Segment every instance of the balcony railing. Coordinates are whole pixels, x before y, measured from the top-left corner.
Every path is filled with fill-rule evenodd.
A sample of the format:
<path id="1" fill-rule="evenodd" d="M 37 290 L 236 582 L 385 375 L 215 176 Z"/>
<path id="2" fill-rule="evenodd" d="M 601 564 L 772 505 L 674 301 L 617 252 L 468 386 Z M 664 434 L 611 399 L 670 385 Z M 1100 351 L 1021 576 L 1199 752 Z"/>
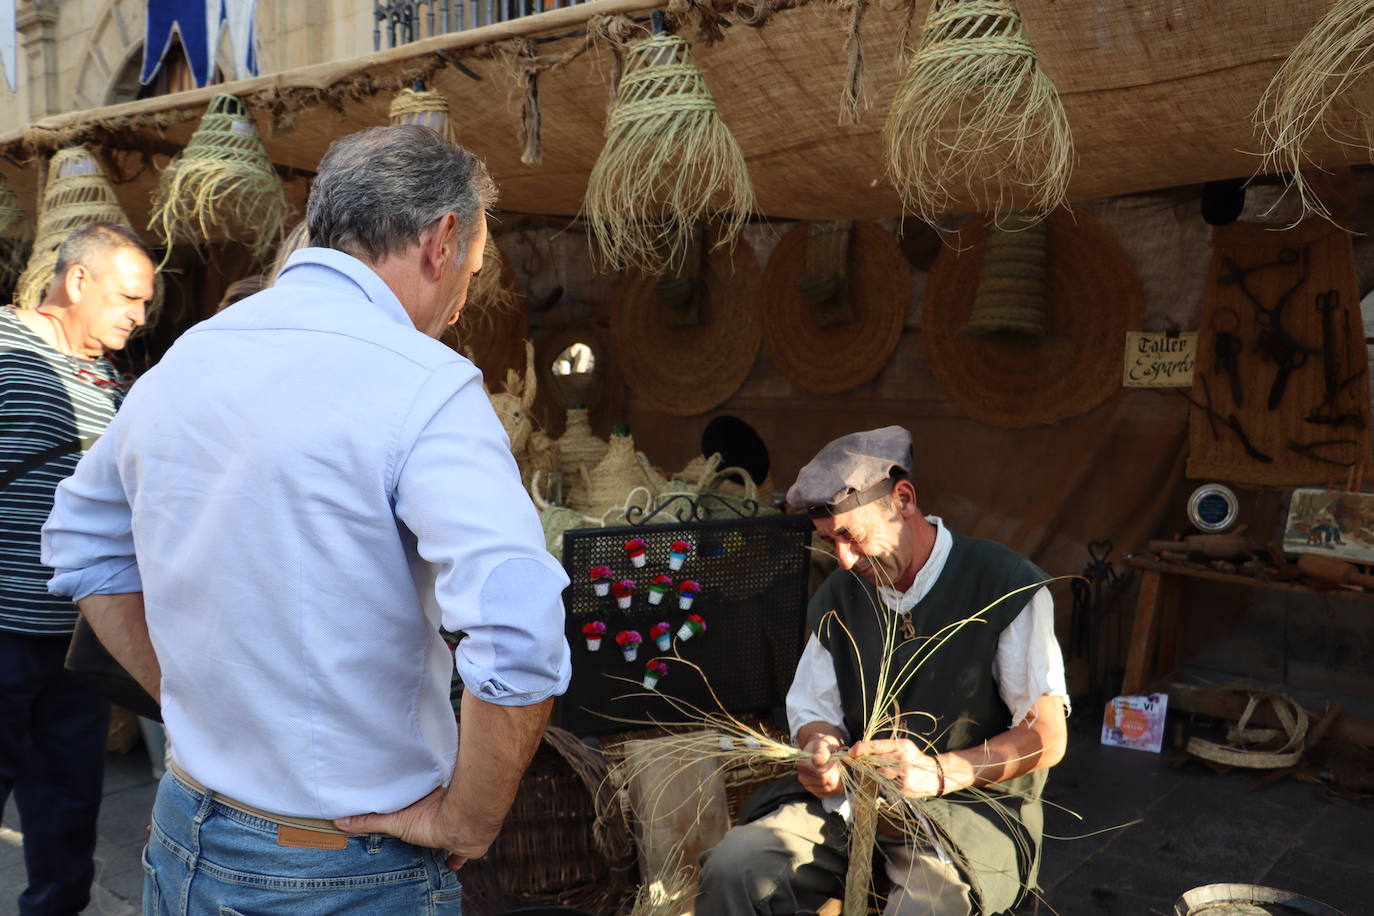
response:
<path id="1" fill-rule="evenodd" d="M 390 48 L 431 36 L 475 28 L 493 23 L 506 21 L 544 11 L 578 4 L 584 0 L 384 0 L 374 0 L 374 49 Z"/>

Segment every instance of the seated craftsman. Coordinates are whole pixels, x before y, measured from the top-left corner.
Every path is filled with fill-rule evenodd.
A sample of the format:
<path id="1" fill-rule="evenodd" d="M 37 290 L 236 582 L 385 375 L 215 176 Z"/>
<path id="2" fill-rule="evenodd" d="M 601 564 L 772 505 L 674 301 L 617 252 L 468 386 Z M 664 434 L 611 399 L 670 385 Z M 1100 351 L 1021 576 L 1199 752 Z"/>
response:
<path id="1" fill-rule="evenodd" d="M 842 897 L 848 858 L 848 810 L 837 755 L 888 754 L 898 763 L 884 774 L 896 776 L 909 803 L 904 821 L 918 825 L 919 840 L 904 839 L 890 822 L 880 827 L 875 863 L 892 881 L 884 916 L 992 914 L 1011 908 L 1036 884 L 1042 829 L 1041 795 L 1048 771 L 1065 753 L 1067 698 L 1061 654 L 1054 635 L 1052 597 L 1040 583 L 1050 577 L 1025 558 L 996 543 L 953 534 L 935 516 L 923 517 L 911 477 L 912 443 L 907 430 L 896 426 L 844 436 L 825 446 L 801 472 L 786 498 L 791 511 L 810 511 L 819 534 L 834 546 L 839 565 L 809 603 L 810 634 L 787 698 L 789 724 L 796 743 L 812 754 L 793 777 L 764 788 L 748 800 L 738 825 L 704 858 L 697 915 L 814 913 L 828 898 Z M 869 732 L 883 653 L 892 645 L 894 672 L 916 654 L 927 657 L 897 697 L 904 737 L 893 738 L 891 728 Z M 943 629 L 977 613 L 981 622 Z M 950 638 L 936 649 L 927 637 Z"/>

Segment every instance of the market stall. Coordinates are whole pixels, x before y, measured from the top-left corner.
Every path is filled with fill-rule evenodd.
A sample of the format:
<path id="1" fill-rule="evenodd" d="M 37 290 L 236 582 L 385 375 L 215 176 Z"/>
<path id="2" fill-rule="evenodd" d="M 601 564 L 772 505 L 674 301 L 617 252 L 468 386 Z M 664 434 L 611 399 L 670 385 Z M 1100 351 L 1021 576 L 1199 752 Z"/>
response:
<path id="1" fill-rule="evenodd" d="M 1295 557 L 1374 561 L 1361 474 L 1371 466 L 1369 374 L 1361 299 L 1374 285 L 1373 223 L 1357 203 L 1374 191 L 1366 145 L 1342 133 L 1359 119 L 1311 78 L 1304 37 L 1328 28 L 1318 1 L 1108 4 L 1093 12 L 1047 0 L 990 3 L 973 26 L 956 4 L 682 3 L 599 0 L 428 40 L 360 58 L 44 119 L 0 140 L 0 258 L 37 236 L 35 259 L 49 258 L 64 207 L 147 226 L 174 266 L 216 263 L 217 279 L 190 271 L 171 283 L 162 340 L 206 315 L 228 274 L 258 272 L 299 217 L 314 168 L 335 136 L 393 121 L 432 123 L 485 158 L 500 188 L 484 287 L 451 342 L 480 365 L 549 541 L 570 572 L 568 637 L 580 666 L 560 724 L 582 738 L 680 714 L 665 697 L 766 719 L 776 713 L 800 651 L 810 559 L 807 521 L 776 514 L 778 498 L 819 445 L 852 430 L 899 424 L 912 430 L 920 506 L 963 534 L 999 540 L 1058 576 L 1086 571 L 1095 589 L 1056 585 L 1057 625 L 1075 695 L 1100 701 L 1146 690 L 1190 659 L 1287 686 L 1371 696 L 1368 619 L 1334 600 L 1368 601 L 1360 570 Z M 607 875 L 632 890 L 622 832 L 598 786 L 606 773 L 556 742 L 542 759 L 551 773 L 573 758 L 578 779 L 546 779 L 578 799 L 577 845 L 596 824 L 595 876 L 553 874 L 605 903 Z M 1316 639 L 1298 639 L 1262 593 L 1339 607 Z M 1186 627 L 1187 579 L 1241 587 L 1215 603 L 1232 626 Z M 1229 523 L 1207 527 L 1188 498 L 1200 482 L 1233 487 Z M 1026 118 L 1003 134 L 995 112 L 949 127 L 967 96 L 1000 97 Z M 921 95 L 932 79 L 963 87 L 940 105 Z M 672 649 L 706 677 L 681 693 L 689 669 L 659 656 Z M 947 127 L 964 157 L 935 155 Z M 1222 706 L 1181 692 L 1201 712 Z M 1349 716 L 1339 733 L 1365 735 Z M 1228 533 L 1235 543 L 1186 538 Z M 47 282 L 30 263 L 29 287 Z"/>

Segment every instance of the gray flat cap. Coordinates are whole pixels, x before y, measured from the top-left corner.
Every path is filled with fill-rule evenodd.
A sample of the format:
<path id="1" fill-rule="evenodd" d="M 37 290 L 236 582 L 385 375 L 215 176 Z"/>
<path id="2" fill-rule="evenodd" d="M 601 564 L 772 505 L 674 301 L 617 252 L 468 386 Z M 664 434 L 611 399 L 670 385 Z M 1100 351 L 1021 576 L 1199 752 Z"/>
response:
<path id="1" fill-rule="evenodd" d="M 912 467 L 912 437 L 904 427 L 891 426 L 850 434 L 830 442 L 800 471 L 786 498 L 788 510 L 805 511 L 815 517 L 831 516 L 846 512 L 887 495 L 891 488 L 890 480 L 895 470 L 909 475 Z"/>

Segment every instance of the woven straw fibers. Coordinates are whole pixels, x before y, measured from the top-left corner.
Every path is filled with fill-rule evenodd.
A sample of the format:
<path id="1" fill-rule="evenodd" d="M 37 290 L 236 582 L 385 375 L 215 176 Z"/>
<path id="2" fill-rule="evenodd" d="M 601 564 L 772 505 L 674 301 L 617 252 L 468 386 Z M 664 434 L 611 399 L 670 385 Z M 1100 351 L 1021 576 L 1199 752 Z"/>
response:
<path id="1" fill-rule="evenodd" d="M 891 106 L 884 129 L 889 172 L 909 211 L 932 224 L 962 201 L 973 201 L 978 212 L 1003 213 L 1014 205 L 1045 214 L 1065 203 L 1074 160 L 1072 135 L 1057 90 L 1040 67 L 1013 0 L 934 0 L 906 73 Z"/>
<path id="2" fill-rule="evenodd" d="M 783 374 L 798 387 L 814 393 L 827 394 L 848 391 L 873 378 L 884 368 L 900 338 L 911 297 L 911 271 L 894 238 L 875 222 L 855 222 L 851 233 L 848 290 L 855 321 L 818 328 L 797 284 L 807 275 L 808 223 L 798 223 L 786 233 L 775 248 L 764 271 L 762 301 L 763 334 L 768 352 Z"/>
<path id="3" fill-rule="evenodd" d="M 762 324 L 758 309 L 759 275 L 755 251 L 742 240 L 729 249 L 717 247 L 702 254 L 703 266 L 696 285 L 702 320 L 692 325 L 672 326 L 669 308 L 656 299 L 654 277 L 628 272 L 616 287 L 610 306 L 611 341 L 617 360 L 628 384 L 651 408 L 677 417 L 701 414 L 728 399 L 744 381 L 755 362 L 762 337 Z"/>
<path id="4" fill-rule="evenodd" d="M 589 176 L 584 205 L 595 249 L 608 269 L 636 268 L 648 274 L 681 264 L 700 222 L 710 222 L 718 228 L 717 245 L 729 245 L 738 235 L 756 204 L 742 149 L 718 114 L 715 101 L 693 56 L 691 45 L 679 36 L 664 32 L 640 42 L 628 52 L 616 102 L 609 116 L 605 144 Z"/>
<path id="5" fill-rule="evenodd" d="M 62 150 L 54 155 L 49 165 L 49 179 L 38 221 L 37 235 L 28 264 L 18 281 L 14 301 L 19 307 L 34 308 L 40 304 L 52 280 L 59 247 L 73 230 L 98 222 L 110 222 L 133 228 L 119 205 L 112 187 L 94 156 L 82 146 Z"/>
<path id="6" fill-rule="evenodd" d="M 1050 424 L 1085 413 L 1120 390 L 1126 331 L 1143 325 L 1143 289 L 1132 263 L 1104 226 L 1081 211 L 1058 211 L 1048 218 L 1049 269 L 1045 310 L 1046 341 L 1036 347 L 973 339 L 961 333 L 974 302 L 989 229 L 984 218 L 971 218 L 961 227 L 956 244 L 944 250 L 933 267 L 925 291 L 922 330 L 928 363 L 941 388 L 959 410 L 976 421 L 1000 428 L 1022 428 Z"/>
<path id="7" fill-rule="evenodd" d="M 219 237 L 249 244 L 257 258 L 266 259 L 280 242 L 288 215 L 288 205 L 276 171 L 263 146 L 251 114 L 237 97 L 223 93 L 214 97 L 185 150 L 164 169 L 148 226 L 170 247 L 179 242 L 198 244 Z"/>

